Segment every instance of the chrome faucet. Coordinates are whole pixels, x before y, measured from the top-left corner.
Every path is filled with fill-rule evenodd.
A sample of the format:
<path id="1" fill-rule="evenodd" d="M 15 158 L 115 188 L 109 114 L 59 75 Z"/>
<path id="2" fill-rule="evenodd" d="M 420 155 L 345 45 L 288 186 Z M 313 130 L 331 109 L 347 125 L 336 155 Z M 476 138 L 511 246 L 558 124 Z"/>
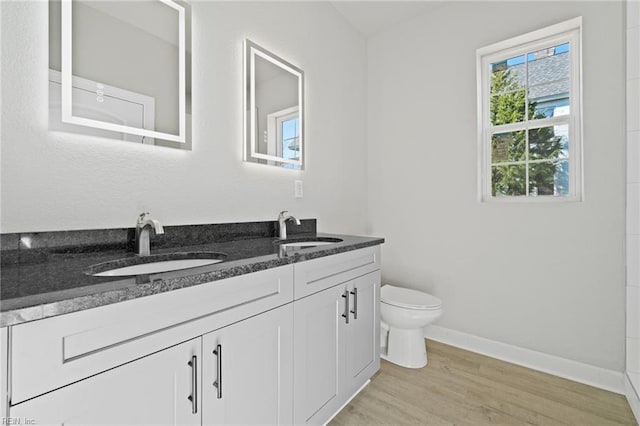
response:
<path id="1" fill-rule="evenodd" d="M 300 220 L 295 217 L 290 215 L 286 216 L 287 211 L 281 211 L 278 216 L 279 230 L 279 239 L 284 241 L 287 237 L 286 222 L 289 220 L 293 220 L 296 225 L 301 225 Z"/>
<path id="2" fill-rule="evenodd" d="M 144 212 L 140 214 L 136 224 L 136 230 L 135 253 L 141 256 L 150 256 L 150 231 L 152 226 L 156 234 L 164 234 L 164 229 L 158 220 L 151 219 L 148 212 Z"/>

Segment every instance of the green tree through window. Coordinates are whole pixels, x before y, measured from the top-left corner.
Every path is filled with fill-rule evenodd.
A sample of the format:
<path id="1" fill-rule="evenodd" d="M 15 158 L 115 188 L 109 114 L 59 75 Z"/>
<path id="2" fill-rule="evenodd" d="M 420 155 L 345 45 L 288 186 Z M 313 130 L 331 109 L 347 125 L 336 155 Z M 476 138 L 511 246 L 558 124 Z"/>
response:
<path id="1" fill-rule="evenodd" d="M 553 126 L 493 134 L 492 139 L 492 166 L 491 183 L 493 196 L 550 195 L 566 192 L 565 183 L 566 179 L 559 179 L 558 175 L 568 174 L 566 163 L 555 161 L 563 155 L 564 144 L 562 136 L 555 135 Z M 498 94 L 490 97 L 490 119 L 493 126 L 546 118 L 542 112 L 536 112 L 536 101 L 526 100 L 525 91 L 519 84 L 519 80 L 516 69 L 510 69 L 494 71 L 491 76 L 491 94 Z M 543 162 L 528 162 L 531 160 L 548 160 Z M 508 162 L 508 165 L 500 165 L 500 162 Z M 528 170 L 528 191 L 527 188 L 527 168 Z"/>

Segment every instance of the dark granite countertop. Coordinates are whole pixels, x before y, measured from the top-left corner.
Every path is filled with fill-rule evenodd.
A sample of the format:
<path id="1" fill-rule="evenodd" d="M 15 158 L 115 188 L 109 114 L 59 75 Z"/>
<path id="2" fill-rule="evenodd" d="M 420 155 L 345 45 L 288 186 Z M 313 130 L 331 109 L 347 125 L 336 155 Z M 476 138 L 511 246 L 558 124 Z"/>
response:
<path id="1" fill-rule="evenodd" d="M 342 242 L 299 249 L 282 249 L 276 244 L 274 224 L 269 222 L 215 225 L 197 225 L 165 227 L 165 235 L 152 237 L 152 254 L 183 252 L 215 252 L 227 254 L 225 261 L 211 265 L 147 275 L 120 277 L 95 277 L 84 273 L 87 268 L 98 263 L 137 256 L 132 252 L 132 229 L 56 232 L 33 234 L 3 234 L 1 238 L 2 250 L 2 266 L 0 270 L 0 327 L 8 326 L 182 288 L 307 260 L 384 243 L 383 238 L 324 234 L 315 234 L 315 220 L 305 220 L 287 239 L 292 241 L 313 238 L 340 238 Z"/>

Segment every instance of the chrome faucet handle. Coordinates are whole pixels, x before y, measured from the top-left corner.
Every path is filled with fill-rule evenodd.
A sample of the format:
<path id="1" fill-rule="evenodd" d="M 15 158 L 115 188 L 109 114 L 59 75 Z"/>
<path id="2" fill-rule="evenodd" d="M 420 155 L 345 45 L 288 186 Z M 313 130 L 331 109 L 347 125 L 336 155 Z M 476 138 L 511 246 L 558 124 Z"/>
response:
<path id="1" fill-rule="evenodd" d="M 140 212 L 137 222 L 138 224 L 142 224 L 146 216 L 150 214 L 149 212 L 142 212 L 141 214 Z"/>
<path id="2" fill-rule="evenodd" d="M 284 210 L 280 212 L 278 217 L 279 221 L 280 219 L 284 219 L 286 213 L 288 213 L 288 211 L 286 210 Z"/>

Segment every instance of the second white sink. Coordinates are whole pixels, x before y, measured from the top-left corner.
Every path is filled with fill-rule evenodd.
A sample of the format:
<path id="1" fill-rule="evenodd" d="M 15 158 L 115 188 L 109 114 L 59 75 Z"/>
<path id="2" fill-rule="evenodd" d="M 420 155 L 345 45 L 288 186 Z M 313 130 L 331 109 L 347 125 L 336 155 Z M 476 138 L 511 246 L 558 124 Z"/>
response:
<path id="1" fill-rule="evenodd" d="M 303 238 L 287 240 L 278 240 L 273 243 L 277 245 L 282 249 L 292 249 L 309 248 L 322 245 L 328 245 L 338 243 L 343 241 L 342 239 L 329 237 L 312 237 L 308 238 Z"/>
<path id="2" fill-rule="evenodd" d="M 335 242 L 323 241 L 301 241 L 299 242 L 292 242 L 288 243 L 280 244 L 280 247 L 312 247 L 316 246 L 323 245 L 335 244 Z"/>

